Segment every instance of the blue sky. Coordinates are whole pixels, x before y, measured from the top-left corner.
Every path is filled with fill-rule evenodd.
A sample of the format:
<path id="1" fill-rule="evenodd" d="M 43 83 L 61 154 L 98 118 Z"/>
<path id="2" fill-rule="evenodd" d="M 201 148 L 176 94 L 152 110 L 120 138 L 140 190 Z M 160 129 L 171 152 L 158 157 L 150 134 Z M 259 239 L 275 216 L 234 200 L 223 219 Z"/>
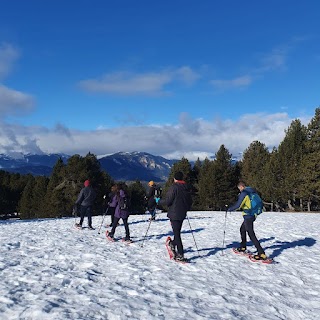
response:
<path id="1" fill-rule="evenodd" d="M 320 5 L 319 1 L 212 1 L 208 0 L 198 1 L 132 1 L 128 0 L 106 1 L 83 0 L 65 1 L 17 0 L 2 2 L 0 8 L 0 152 L 8 153 L 17 152 L 59 152 L 84 155 L 89 151 L 99 155 L 123 151 L 144 151 L 170 158 L 185 156 L 191 159 L 213 155 L 223 143 L 233 155 L 243 152 L 253 140 L 259 140 L 271 148 L 278 145 L 292 120 L 298 118 L 305 124 L 309 121 L 320 101 Z"/>

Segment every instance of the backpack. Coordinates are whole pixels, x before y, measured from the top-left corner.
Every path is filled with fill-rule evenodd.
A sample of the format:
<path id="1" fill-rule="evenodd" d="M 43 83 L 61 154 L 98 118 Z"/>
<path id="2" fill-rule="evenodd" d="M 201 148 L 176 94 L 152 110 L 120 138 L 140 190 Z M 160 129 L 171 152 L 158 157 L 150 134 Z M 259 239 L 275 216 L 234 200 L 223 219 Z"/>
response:
<path id="1" fill-rule="evenodd" d="M 155 187 L 154 193 L 154 197 L 161 197 L 162 192 L 162 188 L 160 187 Z"/>
<path id="2" fill-rule="evenodd" d="M 126 194 L 125 197 L 119 197 L 119 201 L 118 199 L 119 204 L 119 208 L 122 210 L 128 210 L 130 205 L 130 200 L 128 196 Z"/>
<path id="3" fill-rule="evenodd" d="M 252 215 L 260 215 L 263 211 L 263 202 L 260 196 L 255 192 L 251 192 L 253 193 L 248 193 L 249 198 L 251 203 L 251 207 L 250 212 Z"/>

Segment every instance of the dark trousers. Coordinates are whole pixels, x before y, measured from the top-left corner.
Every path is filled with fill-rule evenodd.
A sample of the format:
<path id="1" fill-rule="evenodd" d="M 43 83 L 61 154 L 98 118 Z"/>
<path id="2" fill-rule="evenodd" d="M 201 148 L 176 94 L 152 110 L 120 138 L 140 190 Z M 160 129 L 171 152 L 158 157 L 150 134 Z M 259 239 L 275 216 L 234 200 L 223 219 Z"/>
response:
<path id="1" fill-rule="evenodd" d="M 241 240 L 241 247 L 246 247 L 247 239 L 246 234 L 247 232 L 251 241 L 252 241 L 258 252 L 258 254 L 260 254 L 264 253 L 264 251 L 261 246 L 255 234 L 253 224 L 255 220 L 255 217 L 246 217 L 248 218 L 244 218 L 244 220 L 240 228 Z"/>
<path id="2" fill-rule="evenodd" d="M 154 207 L 150 207 L 152 208 L 148 208 L 149 213 L 151 214 L 151 218 L 154 218 L 156 214 L 156 208 Z"/>
<path id="3" fill-rule="evenodd" d="M 172 242 L 175 247 L 177 247 L 177 253 L 181 255 L 183 255 L 183 246 L 181 238 L 181 230 L 183 222 L 183 220 L 170 220 L 172 228 L 174 234 L 174 238 Z"/>
<path id="4" fill-rule="evenodd" d="M 130 238 L 130 233 L 128 223 L 128 218 L 122 218 L 124 225 L 126 234 L 126 238 Z M 114 219 L 111 232 L 109 233 L 112 235 L 114 235 L 117 225 L 118 227 L 118 223 L 120 219 L 121 218 L 114 217 Z"/>
<path id="5" fill-rule="evenodd" d="M 84 224 L 83 223 L 84 218 L 87 214 L 88 220 L 88 226 L 91 227 L 92 227 L 92 206 L 82 206 L 81 204 L 80 213 L 80 225 Z"/>
<path id="6" fill-rule="evenodd" d="M 110 213 L 111 219 L 111 225 L 113 226 L 114 221 L 115 207 L 109 207 L 108 212 Z"/>

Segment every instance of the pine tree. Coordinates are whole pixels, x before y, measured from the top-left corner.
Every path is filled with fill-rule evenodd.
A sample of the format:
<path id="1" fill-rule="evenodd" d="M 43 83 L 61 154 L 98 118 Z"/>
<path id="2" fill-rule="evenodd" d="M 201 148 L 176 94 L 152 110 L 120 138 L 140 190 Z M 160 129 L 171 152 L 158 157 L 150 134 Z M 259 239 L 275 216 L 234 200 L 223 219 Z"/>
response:
<path id="1" fill-rule="evenodd" d="M 243 156 L 241 163 L 241 179 L 245 181 L 246 184 L 258 190 L 263 189 L 263 183 L 261 177 L 264 175 L 265 167 L 269 160 L 270 156 L 269 152 L 266 146 L 262 143 L 258 141 L 255 141 L 250 144 L 248 148 L 244 151 Z"/>
<path id="2" fill-rule="evenodd" d="M 213 161 L 212 161 L 207 158 L 203 161 L 199 175 L 198 187 L 199 205 L 199 210 L 212 210 L 214 206 L 214 193 L 213 176 L 214 178 L 213 169 Z"/>
<path id="3" fill-rule="evenodd" d="M 200 204 L 199 187 L 199 180 L 202 164 L 199 158 L 198 158 L 194 164 L 192 170 L 192 177 L 191 179 L 194 192 L 193 201 L 193 209 L 196 210 L 200 208 Z"/>
<path id="4" fill-rule="evenodd" d="M 281 187 L 282 193 L 282 200 L 287 203 L 290 210 L 294 210 L 294 206 L 297 198 L 302 196 L 300 187 L 301 183 L 301 179 L 302 159 L 305 152 L 306 140 L 307 137 L 306 132 L 306 128 L 301 124 L 300 120 L 294 120 L 286 131 L 286 134 L 283 140 L 280 144 L 278 148 L 278 156 L 282 173 L 283 178 L 279 182 Z"/>
<path id="5" fill-rule="evenodd" d="M 225 210 L 227 205 L 231 202 L 234 197 L 236 193 L 236 188 L 239 177 L 237 174 L 236 167 L 232 163 L 232 156 L 229 152 L 224 145 L 221 145 L 217 153 L 213 162 L 213 173 L 212 177 L 213 181 L 213 188 L 214 210 Z"/>
<path id="6" fill-rule="evenodd" d="M 45 199 L 47 191 L 47 187 L 49 180 L 47 177 L 41 176 L 37 176 L 39 177 L 35 177 L 35 182 L 34 187 L 32 193 L 32 211 L 37 218 L 43 217 L 42 218 L 48 217 L 48 212 L 47 214 L 45 203 Z"/>
<path id="7" fill-rule="evenodd" d="M 34 211 L 33 202 L 33 191 L 35 184 L 35 179 L 32 175 L 28 175 L 28 181 L 25 188 L 24 188 L 19 205 L 19 210 L 21 219 L 29 219 L 36 218 L 35 209 Z"/>
<path id="8" fill-rule="evenodd" d="M 71 213 L 70 208 L 66 208 L 66 200 L 61 188 L 57 188 L 65 179 L 65 165 L 62 159 L 60 157 L 53 168 L 47 188 L 47 192 L 45 202 L 47 216 L 50 217 L 62 216 L 64 213 L 69 212 Z"/>
<path id="9" fill-rule="evenodd" d="M 302 163 L 302 168 L 301 172 L 302 181 L 300 187 L 300 193 L 302 193 L 303 197 L 307 202 L 308 211 L 310 211 L 312 206 L 318 207 L 320 200 L 320 167 L 319 163 L 320 155 L 320 106 L 315 111 L 315 115 L 311 120 L 307 127 L 307 140 L 305 145 L 306 147 L 303 158 Z"/>
<path id="10" fill-rule="evenodd" d="M 278 152 L 275 147 L 270 154 L 269 160 L 264 168 L 264 173 L 262 177 L 262 182 L 260 190 L 263 196 L 263 200 L 271 206 L 271 210 L 281 211 L 285 207 L 281 196 L 282 192 L 282 188 L 281 183 L 283 179 L 283 175 L 281 167 L 279 160 Z"/>
<path id="11" fill-rule="evenodd" d="M 139 213 L 140 214 L 145 213 L 145 199 L 144 201 L 145 193 L 145 189 L 141 183 L 141 182 L 137 180 L 129 186 L 129 191 L 131 195 L 131 205 L 130 209 L 133 214 L 135 213 Z"/>

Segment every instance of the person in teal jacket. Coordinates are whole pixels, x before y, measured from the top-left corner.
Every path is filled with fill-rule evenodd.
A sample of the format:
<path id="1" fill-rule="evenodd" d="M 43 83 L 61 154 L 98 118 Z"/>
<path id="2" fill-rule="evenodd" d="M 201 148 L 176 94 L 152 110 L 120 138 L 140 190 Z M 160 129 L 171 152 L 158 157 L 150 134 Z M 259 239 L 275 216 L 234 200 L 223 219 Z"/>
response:
<path id="1" fill-rule="evenodd" d="M 254 230 L 253 224 L 256 219 L 256 217 L 260 212 L 257 211 L 262 209 L 257 207 L 256 211 L 251 209 L 251 205 L 250 194 L 257 192 L 254 189 L 246 186 L 244 182 L 238 182 L 238 188 L 240 192 L 237 202 L 226 209 L 230 212 L 240 209 L 244 212 L 242 213 L 244 220 L 240 228 L 241 242 L 240 247 L 235 250 L 242 252 L 246 252 L 247 242 L 247 238 L 246 234 L 248 233 L 250 240 L 252 241 L 258 252 L 258 254 L 254 255 L 254 259 L 259 260 L 266 260 L 267 257 L 256 236 Z"/>

